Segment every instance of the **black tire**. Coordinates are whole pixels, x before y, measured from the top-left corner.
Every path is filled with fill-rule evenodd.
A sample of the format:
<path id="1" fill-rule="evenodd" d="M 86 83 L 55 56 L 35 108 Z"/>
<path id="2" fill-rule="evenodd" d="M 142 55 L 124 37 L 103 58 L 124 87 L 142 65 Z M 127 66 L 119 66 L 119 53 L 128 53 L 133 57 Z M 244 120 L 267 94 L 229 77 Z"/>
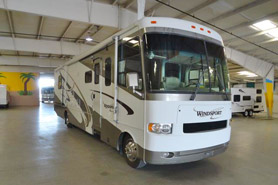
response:
<path id="1" fill-rule="evenodd" d="M 248 112 L 248 116 L 251 117 L 253 117 L 254 113 L 253 110 L 249 110 Z"/>
<path id="2" fill-rule="evenodd" d="M 247 110 L 245 110 L 243 114 L 244 117 L 248 117 L 249 115 L 249 111 Z"/>
<path id="3" fill-rule="evenodd" d="M 9 103 L 5 105 L 5 109 L 6 107 L 8 110 L 9 106 Z"/>
<path id="4" fill-rule="evenodd" d="M 65 124 L 66 124 L 68 128 L 72 128 L 73 126 L 69 121 L 69 119 L 66 111 L 64 115 Z"/>
<path id="5" fill-rule="evenodd" d="M 133 138 L 129 135 L 126 135 L 123 142 L 123 152 L 125 159 L 129 166 L 131 166 L 133 168 L 143 168 L 146 164 L 146 163 L 142 161 L 142 160 L 138 158 L 138 145 L 134 142 Z"/>

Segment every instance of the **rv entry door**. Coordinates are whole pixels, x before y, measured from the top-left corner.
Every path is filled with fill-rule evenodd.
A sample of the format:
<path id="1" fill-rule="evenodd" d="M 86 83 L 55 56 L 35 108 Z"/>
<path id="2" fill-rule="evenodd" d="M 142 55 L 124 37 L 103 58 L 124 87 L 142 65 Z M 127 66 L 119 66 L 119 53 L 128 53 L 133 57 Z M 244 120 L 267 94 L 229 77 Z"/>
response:
<path id="1" fill-rule="evenodd" d="M 92 99 L 93 115 L 93 128 L 97 130 L 101 128 L 102 107 L 101 104 L 102 106 L 102 79 L 102 60 L 101 58 L 97 58 L 94 62 L 94 66 L 93 85 L 93 95 Z"/>

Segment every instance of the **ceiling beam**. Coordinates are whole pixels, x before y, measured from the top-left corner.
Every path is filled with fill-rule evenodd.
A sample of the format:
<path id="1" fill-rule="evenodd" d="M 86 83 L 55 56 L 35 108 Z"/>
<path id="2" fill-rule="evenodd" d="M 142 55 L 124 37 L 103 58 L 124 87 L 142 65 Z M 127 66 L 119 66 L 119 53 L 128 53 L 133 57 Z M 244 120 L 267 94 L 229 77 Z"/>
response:
<path id="1" fill-rule="evenodd" d="M 154 11 L 155 11 L 160 8 L 163 4 L 161 3 L 156 3 L 156 4 L 144 12 L 145 16 L 148 17 L 152 15 Z M 171 2 L 169 1 L 171 0 L 162 0 L 162 2 L 167 3 Z"/>
<path id="2" fill-rule="evenodd" d="M 114 27 L 118 28 L 120 25 L 120 28 L 124 28 L 135 22 L 137 19 L 137 13 L 131 11 L 123 8 L 119 8 L 114 6 L 110 4 L 106 4 L 95 1 L 92 2 L 92 8 L 90 12 L 88 12 L 88 6 L 86 0 L 46 0 L 11 0 L 7 2 L 7 6 L 5 6 L 3 1 L 0 1 L 0 8 L 9 10 L 13 11 L 17 11 L 35 14 L 43 16 L 52 17 L 74 21 L 98 25 Z M 128 19 L 125 18 L 128 17 Z"/>
<path id="3" fill-rule="evenodd" d="M 120 0 L 114 0 L 112 4 L 113 5 L 119 4 L 118 3 L 118 1 Z"/>
<path id="4" fill-rule="evenodd" d="M 17 55 L 19 55 L 19 51 L 18 53 L 17 48 L 14 40 L 16 36 L 15 37 L 15 32 L 13 20 L 11 14 L 9 10 L 6 10 L 8 21 L 9 27 L 11 32 L 12 40 L 13 38 L 14 48 L 15 50 Z"/>
<path id="5" fill-rule="evenodd" d="M 136 3 L 136 0 L 130 0 L 129 3 L 128 1 L 124 7 L 125 8 L 127 9 L 132 6 L 135 1 Z"/>
<path id="6" fill-rule="evenodd" d="M 269 29 L 262 31 L 258 31 L 254 33 L 243 35 L 239 36 L 244 38 L 246 39 L 247 38 L 255 37 L 263 35 L 272 30 L 274 30 L 278 28 L 276 27 L 274 28 Z M 238 38 L 230 38 L 232 39 L 224 40 L 225 43 L 229 44 L 235 41 L 238 41 Z"/>
<path id="7" fill-rule="evenodd" d="M 229 11 L 218 16 L 207 21 L 208 22 L 212 23 L 226 18 L 242 12 L 257 6 L 267 2 L 271 0 L 257 0 L 252 2 L 230 11 Z"/>
<path id="8" fill-rule="evenodd" d="M 82 36 L 83 38 L 87 33 L 88 35 L 88 33 L 94 26 L 95 25 L 91 25 L 87 27 L 78 37 L 75 41 L 76 44 L 81 38 L 82 40 Z"/>
<path id="9" fill-rule="evenodd" d="M 249 26 L 255 23 L 262 21 L 266 19 L 270 19 L 274 18 L 278 16 L 278 12 L 276 11 L 270 14 L 266 15 L 263 17 L 253 20 L 245 22 L 232 26 L 228 28 L 225 28 L 225 30 L 228 30 L 230 32 L 239 28 Z M 220 30 L 219 32 L 221 32 Z"/>
<path id="10" fill-rule="evenodd" d="M 32 52 L 48 54 L 65 55 L 78 55 L 85 51 L 92 48 L 91 47 L 91 46 L 83 44 L 78 44 L 70 42 L 63 42 L 57 41 L 43 40 L 31 39 L 21 38 L 1 37 L 0 38 L 0 46 L 1 50 L 20 51 Z"/>
<path id="11" fill-rule="evenodd" d="M 37 39 L 40 39 L 42 29 L 44 21 L 44 16 L 41 16 L 39 25 L 37 33 Z"/>
<path id="12" fill-rule="evenodd" d="M 13 33 L 15 33 L 14 28 L 14 26 L 10 11 L 8 10 L 6 10 L 8 21 L 9 27 L 11 32 L 11 36 L 14 38 L 15 38 L 15 34 Z"/>
<path id="13" fill-rule="evenodd" d="M 42 67 L 48 67 L 55 68 L 65 63 L 65 60 L 57 59 L 42 58 L 34 57 L 28 57 L 10 56 L 0 56 L 0 64 L 1 66 L 5 65 L 14 66 L 23 66 Z"/>
<path id="14" fill-rule="evenodd" d="M 64 30 L 62 35 L 61 36 L 59 40 L 62 41 L 69 29 L 72 25 L 73 21 L 70 21 L 68 25 L 65 30 Z"/>
<path id="15" fill-rule="evenodd" d="M 266 77 L 269 71 L 273 66 L 273 64 L 255 57 L 248 55 L 247 54 L 236 50 L 228 47 L 225 47 L 225 53 L 228 59 L 253 72 L 262 77 Z"/>
<path id="16" fill-rule="evenodd" d="M 191 14 L 210 5 L 211 4 L 216 2 L 217 1 L 219 0 L 209 0 L 205 1 L 204 3 L 202 3 L 191 9 L 186 11 L 188 14 Z M 175 17 L 181 19 L 182 19 L 186 17 L 188 15 L 186 15 L 182 13 L 179 15 Z"/>

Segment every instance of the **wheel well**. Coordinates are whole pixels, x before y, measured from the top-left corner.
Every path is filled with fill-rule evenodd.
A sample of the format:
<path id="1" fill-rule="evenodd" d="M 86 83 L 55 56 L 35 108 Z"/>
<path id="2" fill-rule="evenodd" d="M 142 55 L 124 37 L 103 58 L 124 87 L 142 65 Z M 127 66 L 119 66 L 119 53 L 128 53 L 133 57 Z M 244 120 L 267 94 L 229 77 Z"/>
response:
<path id="1" fill-rule="evenodd" d="M 130 136 L 131 137 L 129 133 L 125 132 L 124 132 L 122 133 L 121 133 L 118 139 L 118 141 L 117 148 L 121 155 L 122 153 L 123 155 L 123 143 L 124 139 L 126 136 Z"/>

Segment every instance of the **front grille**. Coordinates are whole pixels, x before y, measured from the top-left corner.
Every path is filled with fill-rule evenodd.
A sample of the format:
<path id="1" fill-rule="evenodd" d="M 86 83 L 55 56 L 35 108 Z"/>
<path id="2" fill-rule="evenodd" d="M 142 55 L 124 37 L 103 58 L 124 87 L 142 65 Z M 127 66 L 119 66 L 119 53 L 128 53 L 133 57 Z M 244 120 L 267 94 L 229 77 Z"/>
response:
<path id="1" fill-rule="evenodd" d="M 222 120 L 224 121 L 205 122 L 201 123 L 187 123 L 183 124 L 183 132 L 186 133 L 192 133 L 206 131 L 211 131 L 213 130 L 226 128 L 227 124 L 227 120 Z"/>

